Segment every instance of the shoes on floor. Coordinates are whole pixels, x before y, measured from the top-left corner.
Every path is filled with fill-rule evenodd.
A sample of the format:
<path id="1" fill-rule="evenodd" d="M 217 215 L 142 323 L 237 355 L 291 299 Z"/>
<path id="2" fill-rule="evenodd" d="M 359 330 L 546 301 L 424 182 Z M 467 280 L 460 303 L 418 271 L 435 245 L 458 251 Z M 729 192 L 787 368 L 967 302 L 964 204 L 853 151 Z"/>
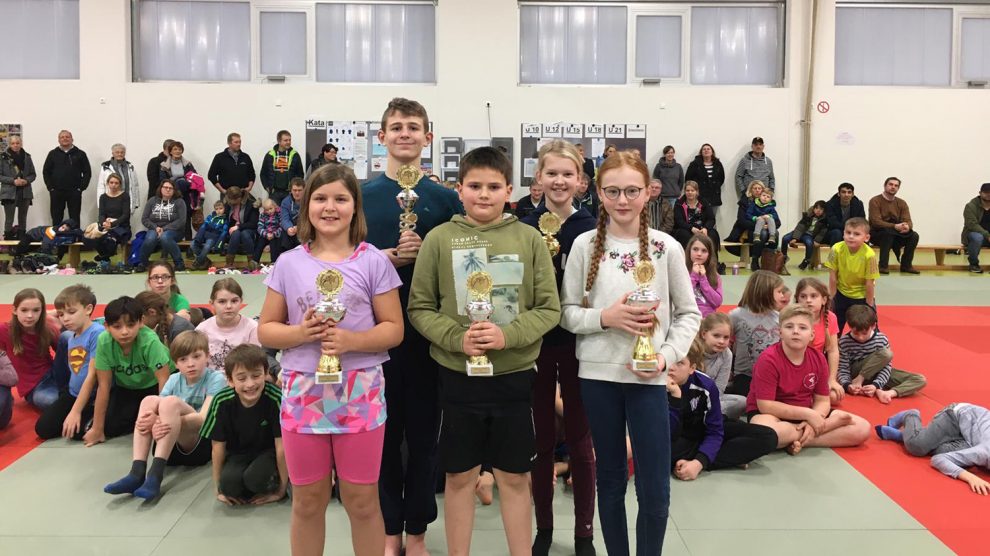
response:
<path id="1" fill-rule="evenodd" d="M 797 267 L 801 270 L 806 270 L 811 263 L 811 261 L 807 259 L 804 259 Z"/>
<path id="2" fill-rule="evenodd" d="M 878 271 L 880 275 L 889 275 L 889 269 L 885 267 L 881 267 Z"/>
<path id="3" fill-rule="evenodd" d="M 973 264 L 969 265 L 969 272 L 971 273 L 978 274 L 982 274 L 983 272 L 982 268 L 978 265 L 971 265 Z"/>
<path id="4" fill-rule="evenodd" d="M 906 274 L 919 275 L 921 271 L 919 271 L 913 267 L 903 267 L 899 270 L 902 274 Z"/>

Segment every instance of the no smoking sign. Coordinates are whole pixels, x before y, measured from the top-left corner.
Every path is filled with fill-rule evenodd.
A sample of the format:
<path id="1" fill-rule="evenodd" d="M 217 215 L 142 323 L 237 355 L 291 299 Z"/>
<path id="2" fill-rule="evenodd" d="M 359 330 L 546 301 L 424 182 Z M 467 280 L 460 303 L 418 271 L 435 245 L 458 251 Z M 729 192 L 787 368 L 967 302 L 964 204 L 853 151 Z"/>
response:
<path id="1" fill-rule="evenodd" d="M 820 101 L 817 105 L 817 111 L 822 114 L 825 114 L 829 112 L 830 108 L 830 104 L 826 101 L 822 100 L 824 101 Z"/>

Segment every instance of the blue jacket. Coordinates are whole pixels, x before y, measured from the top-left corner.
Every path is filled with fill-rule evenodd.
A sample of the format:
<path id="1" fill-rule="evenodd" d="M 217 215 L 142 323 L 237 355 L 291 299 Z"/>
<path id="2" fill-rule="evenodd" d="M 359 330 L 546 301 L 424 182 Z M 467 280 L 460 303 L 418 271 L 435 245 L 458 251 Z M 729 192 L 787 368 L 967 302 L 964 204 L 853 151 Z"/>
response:
<path id="1" fill-rule="evenodd" d="M 762 205 L 758 204 L 758 200 L 754 199 L 747 205 L 747 216 L 750 221 L 754 223 L 758 216 L 770 215 L 775 222 L 778 228 L 781 224 L 780 219 L 776 210 L 776 202 L 772 200 L 766 205 Z"/>
<path id="2" fill-rule="evenodd" d="M 700 442 L 698 449 L 697 459 L 702 463 L 704 469 L 708 469 L 720 450 L 724 437 L 723 420 L 718 389 L 714 381 L 702 372 L 696 370 L 681 387 L 681 398 L 675 398 L 668 394 L 670 433 L 672 443 L 677 438 L 682 437 Z"/>
<path id="3" fill-rule="evenodd" d="M 205 237 L 213 238 L 218 242 L 223 241 L 226 237 L 228 229 L 228 221 L 226 215 L 218 215 L 214 212 L 205 218 L 203 223 L 200 229 Z"/>

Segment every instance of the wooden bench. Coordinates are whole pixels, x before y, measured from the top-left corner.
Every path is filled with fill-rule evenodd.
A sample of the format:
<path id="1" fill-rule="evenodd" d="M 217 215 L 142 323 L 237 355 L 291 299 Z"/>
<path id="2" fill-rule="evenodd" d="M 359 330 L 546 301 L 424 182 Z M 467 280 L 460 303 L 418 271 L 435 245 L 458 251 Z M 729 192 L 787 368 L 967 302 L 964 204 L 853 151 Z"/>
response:
<path id="1" fill-rule="evenodd" d="M 744 265 L 748 265 L 750 261 L 750 243 L 742 242 L 733 242 L 721 241 L 721 248 L 732 247 L 739 248 L 740 251 L 739 262 Z"/>
<path id="2" fill-rule="evenodd" d="M 76 242 L 68 245 L 68 266 L 77 269 L 79 268 L 81 259 L 81 251 L 84 244 L 80 242 Z M 7 247 L 16 247 L 20 242 L 11 240 L 0 240 L 0 246 Z M 33 242 L 29 245 L 32 247 L 32 252 L 36 252 L 42 246 L 42 242 Z"/>
<path id="3" fill-rule="evenodd" d="M 913 265 L 920 270 L 964 270 L 968 269 L 968 264 L 963 264 L 947 265 L 945 259 L 948 251 L 960 251 L 965 257 L 966 247 L 959 244 L 925 244 L 916 246 L 916 252 L 933 252 L 935 259 L 935 265 Z M 831 249 L 829 245 L 816 245 L 816 258 L 820 259 L 820 254 L 821 249 L 827 250 Z M 983 247 L 981 251 L 990 251 L 990 247 Z M 876 252 L 879 248 L 874 246 L 873 248 Z"/>

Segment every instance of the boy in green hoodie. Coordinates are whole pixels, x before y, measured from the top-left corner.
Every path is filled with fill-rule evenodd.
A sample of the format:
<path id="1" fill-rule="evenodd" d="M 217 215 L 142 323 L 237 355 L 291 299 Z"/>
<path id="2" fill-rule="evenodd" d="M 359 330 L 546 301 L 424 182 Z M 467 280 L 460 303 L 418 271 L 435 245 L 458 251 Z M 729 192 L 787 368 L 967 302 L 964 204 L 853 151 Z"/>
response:
<path id="1" fill-rule="evenodd" d="M 462 157 L 457 191 L 467 213 L 433 229 L 423 241 L 412 280 L 408 309 L 411 324 L 431 343 L 430 354 L 439 365 L 440 399 L 442 413 L 439 449 L 443 468 L 446 472 L 445 519 L 448 549 L 453 554 L 469 554 L 474 517 L 474 489 L 482 462 L 492 464 L 500 493 L 501 512 L 511 555 L 530 553 L 532 532 L 529 471 L 536 456 L 532 417 L 532 383 L 543 336 L 559 323 L 560 309 L 551 257 L 540 232 L 501 210 L 511 194 L 511 163 L 497 148 L 480 147 Z M 486 272 L 493 278 L 490 298 L 495 309 L 490 322 L 471 323 L 464 308 L 469 300 L 467 277 L 476 270 Z M 493 376 L 468 376 L 465 363 L 468 357 L 487 354 L 492 366 Z"/>

